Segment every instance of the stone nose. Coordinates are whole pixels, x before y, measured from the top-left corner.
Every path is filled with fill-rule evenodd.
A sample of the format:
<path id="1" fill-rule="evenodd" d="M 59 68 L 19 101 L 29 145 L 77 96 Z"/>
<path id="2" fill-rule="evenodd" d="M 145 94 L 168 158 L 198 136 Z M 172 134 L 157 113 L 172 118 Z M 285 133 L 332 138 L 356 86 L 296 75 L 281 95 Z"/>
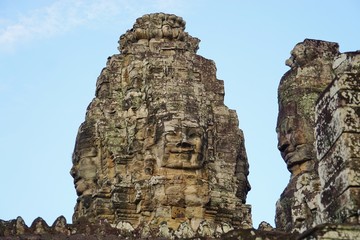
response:
<path id="1" fill-rule="evenodd" d="M 79 177 L 77 176 L 77 174 L 78 176 L 77 171 L 74 166 L 73 166 L 70 171 L 70 175 L 74 178 L 75 178 Z"/>
<path id="2" fill-rule="evenodd" d="M 278 146 L 278 150 L 281 152 L 285 152 L 285 151 L 289 146 L 291 144 L 287 143 L 282 143 L 284 144 L 279 144 Z"/>
<path id="3" fill-rule="evenodd" d="M 176 147 L 186 148 L 190 148 L 193 146 L 189 143 L 187 135 L 185 133 L 181 133 L 181 139 L 176 145 Z"/>
<path id="4" fill-rule="evenodd" d="M 280 152 L 283 152 L 289 147 L 290 143 L 289 139 L 285 136 L 280 135 L 279 137 L 278 135 L 278 143 L 277 147 Z"/>

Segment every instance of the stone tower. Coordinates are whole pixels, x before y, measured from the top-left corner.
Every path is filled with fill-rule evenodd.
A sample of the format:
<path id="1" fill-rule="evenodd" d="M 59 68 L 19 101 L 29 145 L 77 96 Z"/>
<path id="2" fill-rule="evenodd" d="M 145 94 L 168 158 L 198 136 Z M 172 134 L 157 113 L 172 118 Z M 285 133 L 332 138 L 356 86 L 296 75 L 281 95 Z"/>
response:
<path id="1" fill-rule="evenodd" d="M 278 143 L 278 148 L 291 174 L 290 180 L 276 205 L 276 217 L 275 219 L 277 227 L 288 232 L 302 232 L 321 223 L 321 218 L 319 202 L 320 192 L 320 181 L 318 173 L 318 162 L 316 154 L 314 130 L 315 128 L 315 109 L 316 101 L 333 79 L 333 73 L 332 66 L 334 58 L 340 54 L 338 50 L 339 47 L 337 43 L 310 39 L 305 39 L 304 41 L 297 44 L 291 52 L 291 57 L 285 62 L 291 69 L 285 73 L 280 82 L 278 90 L 278 96 L 279 112 L 277 125 Z"/>
<path id="2" fill-rule="evenodd" d="M 360 51 L 340 53 L 338 43 L 317 40 L 306 39 L 297 45 L 291 53 L 292 57 L 285 62 L 292 68 L 283 77 L 280 82 L 278 95 L 279 105 L 279 113 L 277 126 L 278 138 L 278 147 L 291 175 L 289 183 L 280 197 L 276 206 L 276 224 L 278 229 L 288 232 L 302 233 L 298 239 L 359 239 L 360 235 L 359 226 L 360 212 L 360 175 L 359 171 L 360 143 Z"/>
<path id="3" fill-rule="evenodd" d="M 97 81 L 95 96 L 87 109 L 85 121 L 80 126 L 73 155 L 73 166 L 71 170 L 78 197 L 72 223 L 68 224 L 62 215 L 50 226 L 40 217 L 36 218 L 29 228 L 21 217 L 7 221 L 0 219 L 0 239 L 119 239 L 177 239 L 192 238 L 267 240 L 360 239 L 360 51 L 340 53 L 338 43 L 308 39 L 296 45 L 286 63 L 291 69 L 282 77 L 278 90 L 279 115 L 277 124 L 278 148 L 291 174 L 289 182 L 276 204 L 276 229 L 265 222 L 260 223 L 258 229 L 251 228 L 251 206 L 246 204 L 246 197 L 250 187 L 247 179 L 249 167 L 244 146 L 244 137 L 238 126 L 237 114 L 224 105 L 224 83 L 216 78 L 215 63 L 196 54 L 199 40 L 184 32 L 185 24 L 181 17 L 160 13 L 147 15 L 138 19 L 132 28 L 120 37 L 119 53 L 109 58 Z"/>
<path id="4" fill-rule="evenodd" d="M 203 235 L 211 235 L 219 225 L 221 229 L 228 228 L 251 227 L 250 206 L 246 204 L 246 196 L 250 188 L 248 180 L 248 164 L 242 131 L 238 127 L 238 119 L 235 111 L 227 108 L 224 104 L 224 90 L 223 81 L 216 79 L 216 68 L 214 62 L 197 55 L 199 40 L 184 32 L 185 22 L 181 17 L 159 13 L 146 15 L 136 20 L 133 27 L 120 37 L 119 44 L 120 53 L 109 57 L 106 65 L 98 78 L 96 86 L 96 96 L 88 107 L 85 120 L 80 126 L 73 155 L 73 166 L 71 171 L 78 197 L 72 221 L 77 222 L 83 217 L 92 222 L 105 220 L 115 225 L 132 229 L 141 226 L 143 230 L 161 227 L 169 230 L 188 229 L 187 232 L 197 232 Z"/>

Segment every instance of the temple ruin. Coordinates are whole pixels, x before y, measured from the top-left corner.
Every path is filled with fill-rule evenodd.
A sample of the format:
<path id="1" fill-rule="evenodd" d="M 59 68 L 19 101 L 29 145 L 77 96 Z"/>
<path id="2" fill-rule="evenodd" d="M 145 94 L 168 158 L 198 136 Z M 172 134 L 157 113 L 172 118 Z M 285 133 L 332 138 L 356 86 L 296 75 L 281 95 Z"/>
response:
<path id="1" fill-rule="evenodd" d="M 291 69 L 281 78 L 278 90 L 279 115 L 276 130 L 278 137 L 278 148 L 291 175 L 289 182 L 276 204 L 275 227 L 263 221 L 256 230 L 251 221 L 251 206 L 246 200 L 247 193 L 251 188 L 248 180 L 249 166 L 244 143 L 244 135 L 240 129 L 236 112 L 224 106 L 224 82 L 216 78 L 216 67 L 214 62 L 196 54 L 200 40 L 185 33 L 185 20 L 172 14 L 157 13 L 145 15 L 137 19 L 133 27 L 119 38 L 119 53 L 109 57 L 96 82 L 95 96 L 87 108 L 84 122 L 80 125 L 72 158 L 73 167 L 70 172 L 74 180 L 77 197 L 71 225 L 61 216 L 50 226 L 41 218 L 35 219 L 31 226 L 26 226 L 21 217 L 8 221 L 0 220 L 0 239 L 87 239 L 91 236 L 97 239 L 235 239 L 273 240 L 278 239 L 360 239 L 360 231 L 360 51 L 340 53 L 338 44 L 320 40 L 306 39 L 296 45 L 286 63 Z"/>
<path id="2" fill-rule="evenodd" d="M 97 219 L 105 219 L 113 225 L 125 224 L 132 228 L 145 225 L 154 228 L 164 222 L 164 228 L 177 229 L 181 226 L 188 228 L 192 231 L 210 231 L 225 224 L 234 227 L 251 227 L 250 206 L 245 203 L 250 186 L 247 179 L 248 167 L 243 135 L 239 128 L 236 112 L 228 109 L 223 103 L 224 92 L 223 81 L 216 79 L 216 68 L 213 62 L 196 54 L 199 40 L 184 32 L 185 23 L 179 16 L 160 14 L 146 15 L 138 19 L 132 29 L 120 37 L 120 54 L 111 56 L 97 81 L 96 96 L 88 108 L 85 121 L 80 127 L 74 152 L 72 173 L 79 198 L 75 210 L 73 222 L 83 217 L 94 223 Z"/>

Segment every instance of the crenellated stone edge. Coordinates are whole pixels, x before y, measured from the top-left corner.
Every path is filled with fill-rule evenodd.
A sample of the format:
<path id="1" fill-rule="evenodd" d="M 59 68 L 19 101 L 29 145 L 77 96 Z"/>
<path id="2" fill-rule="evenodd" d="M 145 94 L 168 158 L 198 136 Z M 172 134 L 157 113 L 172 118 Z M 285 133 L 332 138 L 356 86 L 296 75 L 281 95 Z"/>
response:
<path id="1" fill-rule="evenodd" d="M 91 236 L 97 239 L 215 239 L 232 239 L 236 236 L 245 236 L 250 240 L 275 240 L 290 239 L 294 238 L 297 234 L 280 232 L 275 229 L 269 224 L 265 222 L 260 223 L 258 229 L 251 228 L 241 229 L 234 229 L 227 223 L 213 225 L 203 221 L 196 232 L 192 232 L 191 228 L 185 223 L 181 224 L 179 228 L 175 230 L 168 227 L 166 222 L 161 223 L 158 229 L 152 229 L 148 226 L 140 226 L 135 229 L 127 222 L 120 222 L 117 224 L 111 224 L 106 221 L 100 221 L 96 223 L 90 223 L 85 218 L 79 219 L 78 223 L 68 223 L 64 216 L 58 217 L 51 226 L 47 224 L 45 220 L 40 217 L 36 218 L 28 227 L 21 216 L 8 221 L 0 219 L 0 239 L 87 239 Z"/>

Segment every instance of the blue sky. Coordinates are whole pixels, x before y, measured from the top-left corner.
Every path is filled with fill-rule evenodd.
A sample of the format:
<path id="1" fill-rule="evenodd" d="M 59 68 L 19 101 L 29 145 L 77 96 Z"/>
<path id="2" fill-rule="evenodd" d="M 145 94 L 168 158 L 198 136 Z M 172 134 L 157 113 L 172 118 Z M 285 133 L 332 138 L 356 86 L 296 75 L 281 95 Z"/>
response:
<path id="1" fill-rule="evenodd" d="M 225 102 L 228 107 L 237 110 L 241 128 L 244 132 L 246 147 L 250 165 L 250 181 L 252 188 L 248 195 L 248 203 L 252 205 L 253 220 L 255 228 L 263 219 L 274 225 L 275 203 L 289 180 L 289 175 L 276 147 L 277 89 L 280 78 L 288 69 L 284 63 L 295 44 L 307 38 L 319 39 L 338 42 L 342 52 L 360 49 L 360 32 L 357 27 L 360 20 L 360 2 L 355 0 L 337 1 L 333 0 L 321 1 L 306 0 L 298 1 L 257 1 L 153 0 L 40 0 L 36 1 L 20 0 L 1 0 L 0 5 L 0 149 L 1 154 L 0 161 L 0 219 L 9 220 L 21 215 L 29 226 L 36 217 L 41 216 L 50 224 L 60 215 L 64 215 L 70 223 L 76 200 L 76 194 L 69 171 L 71 167 L 71 157 L 78 128 L 84 119 L 86 108 L 94 96 L 96 79 L 105 65 L 108 56 L 118 53 L 117 44 L 119 36 L 132 27 L 136 19 L 146 13 L 159 12 L 173 13 L 183 17 L 187 23 L 186 32 L 201 39 L 199 54 L 215 61 L 218 69 L 217 77 L 225 81 Z"/>

